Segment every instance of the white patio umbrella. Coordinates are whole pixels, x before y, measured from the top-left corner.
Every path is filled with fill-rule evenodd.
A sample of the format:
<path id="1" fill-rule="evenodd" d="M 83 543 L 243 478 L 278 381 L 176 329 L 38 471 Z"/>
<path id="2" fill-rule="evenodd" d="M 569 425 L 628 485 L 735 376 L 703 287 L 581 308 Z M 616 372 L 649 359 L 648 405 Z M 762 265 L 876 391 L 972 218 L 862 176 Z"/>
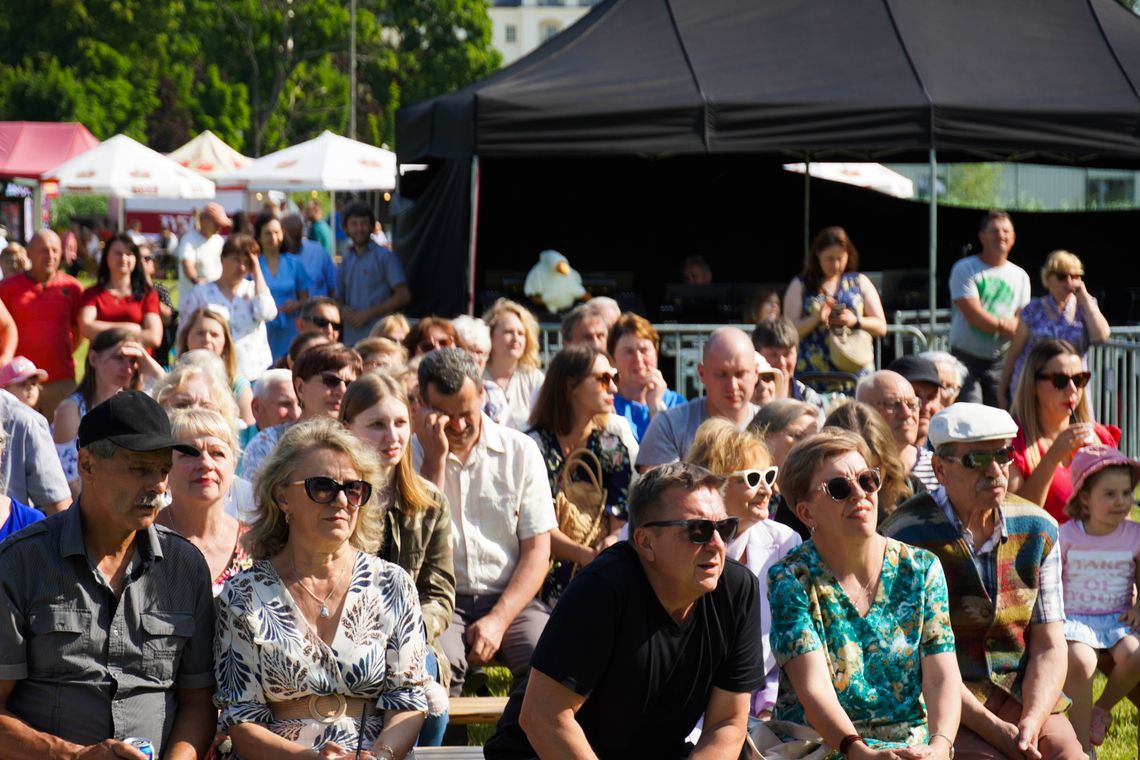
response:
<path id="1" fill-rule="evenodd" d="M 335 191 L 384 190 L 395 190 L 397 165 L 396 155 L 391 151 L 337 135 L 326 129 L 320 136 L 257 159 L 220 181 L 226 184 L 244 184 L 251 190 L 323 190 L 332 192 L 333 225 L 335 229 Z"/>
<path id="2" fill-rule="evenodd" d="M 810 167 L 810 177 L 840 182 L 878 191 L 885 194 L 904 199 L 914 198 L 914 182 L 879 163 L 845 163 L 811 162 Z M 785 170 L 803 174 L 805 170 L 805 163 L 784 164 Z"/>
<path id="3" fill-rule="evenodd" d="M 57 181 L 61 193 L 111 196 L 122 199 L 131 198 L 173 198 L 206 199 L 215 197 L 215 186 L 213 182 L 125 135 L 120 134 L 67 161 L 43 176 Z M 119 205 L 119 228 L 123 227 L 124 205 Z"/>
<path id="4" fill-rule="evenodd" d="M 249 164 L 253 159 L 240 153 L 222 140 L 209 130 L 205 130 L 183 145 L 166 155 L 171 159 L 211 180 L 215 180 L 231 174 Z"/>

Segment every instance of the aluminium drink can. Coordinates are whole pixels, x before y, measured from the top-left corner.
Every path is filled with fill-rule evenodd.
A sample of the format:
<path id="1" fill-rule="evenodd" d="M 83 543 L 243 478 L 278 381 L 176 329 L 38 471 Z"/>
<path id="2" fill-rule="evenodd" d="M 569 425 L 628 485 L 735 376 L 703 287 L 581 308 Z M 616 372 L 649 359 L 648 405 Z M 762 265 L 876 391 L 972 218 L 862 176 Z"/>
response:
<path id="1" fill-rule="evenodd" d="M 128 745 L 140 751 L 150 760 L 155 760 L 156 756 L 154 750 L 153 744 L 148 739 L 137 737 L 129 737 L 123 741 Z"/>

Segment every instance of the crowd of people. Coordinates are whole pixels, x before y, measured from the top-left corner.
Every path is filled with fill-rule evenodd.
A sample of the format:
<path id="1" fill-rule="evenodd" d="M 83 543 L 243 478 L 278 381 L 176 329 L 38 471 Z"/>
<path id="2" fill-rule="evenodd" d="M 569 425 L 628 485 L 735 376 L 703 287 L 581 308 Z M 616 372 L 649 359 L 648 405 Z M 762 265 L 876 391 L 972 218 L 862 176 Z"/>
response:
<path id="1" fill-rule="evenodd" d="M 448 726 L 449 698 L 482 691 L 488 663 L 509 668 L 512 694 L 485 751 L 486 758 L 583 757 L 777 757 L 1066 759 L 1092 757 L 1110 729 L 1112 707 L 1140 684 L 1140 528 L 1129 519 L 1140 466 L 1118 450 L 1122 431 L 1094 421 L 1085 351 L 1110 333 L 1072 252 L 1050 253 L 1040 273 L 1048 295 L 1030 300 L 1028 274 L 1008 258 L 1016 237 L 1009 214 L 990 211 L 979 225 L 979 251 L 953 265 L 951 351 L 900 356 L 880 370 L 866 347 L 888 327 L 878 294 L 843 228 L 821 230 L 782 299 L 758 298 L 754 328 L 716 327 L 703 345 L 695 399 L 671 388 L 659 366 L 660 337 L 649 320 L 598 297 L 564 313 L 560 349 L 544 366 L 537 321 L 526 305 L 500 298 L 481 316 L 403 318 L 413 295 L 367 204 L 350 203 L 341 216 L 348 242 L 338 257 L 320 213 L 235 219 L 211 202 L 178 245 L 178 302 L 156 277 L 152 244 L 128 232 L 108 238 L 91 288 L 60 270 L 62 239 L 48 229 L 34 234 L 0 288 L 0 757 L 146 757 L 125 740 L 143 736 L 161 758 L 405 758 L 414 747 L 466 741 L 462 727 Z M 686 260 L 686 277 L 712 277 L 700 257 Z M 78 386 L 72 353 L 89 340 Z M 1094 703 L 1091 681 L 1099 668 L 1108 684 Z"/>

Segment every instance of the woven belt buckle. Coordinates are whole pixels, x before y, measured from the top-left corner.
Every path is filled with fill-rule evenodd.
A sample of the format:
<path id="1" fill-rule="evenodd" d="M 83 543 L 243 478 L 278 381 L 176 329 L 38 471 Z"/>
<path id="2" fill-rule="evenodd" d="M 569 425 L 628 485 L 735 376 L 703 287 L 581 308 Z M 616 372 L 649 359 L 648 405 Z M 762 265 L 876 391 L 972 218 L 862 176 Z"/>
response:
<path id="1" fill-rule="evenodd" d="M 312 718 L 324 724 L 329 724 L 334 723 L 346 714 L 347 704 L 345 697 L 340 694 L 332 694 L 328 695 L 310 695 L 308 703 L 308 708 Z M 335 701 L 335 707 L 331 710 L 326 711 L 320 709 L 319 701 L 324 699 L 331 699 Z"/>

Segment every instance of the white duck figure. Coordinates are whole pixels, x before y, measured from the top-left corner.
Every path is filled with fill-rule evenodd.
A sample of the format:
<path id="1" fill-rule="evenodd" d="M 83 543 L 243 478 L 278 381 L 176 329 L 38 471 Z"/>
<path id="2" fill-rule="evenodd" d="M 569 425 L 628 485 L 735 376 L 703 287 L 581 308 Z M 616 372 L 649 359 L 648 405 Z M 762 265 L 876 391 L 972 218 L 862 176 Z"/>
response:
<path id="1" fill-rule="evenodd" d="M 531 268 L 524 283 L 524 293 L 535 301 L 543 303 L 551 313 L 557 313 L 566 309 L 573 305 L 575 301 L 587 295 L 580 274 L 571 268 L 566 257 L 557 251 L 549 249 L 540 253 L 538 263 Z"/>

